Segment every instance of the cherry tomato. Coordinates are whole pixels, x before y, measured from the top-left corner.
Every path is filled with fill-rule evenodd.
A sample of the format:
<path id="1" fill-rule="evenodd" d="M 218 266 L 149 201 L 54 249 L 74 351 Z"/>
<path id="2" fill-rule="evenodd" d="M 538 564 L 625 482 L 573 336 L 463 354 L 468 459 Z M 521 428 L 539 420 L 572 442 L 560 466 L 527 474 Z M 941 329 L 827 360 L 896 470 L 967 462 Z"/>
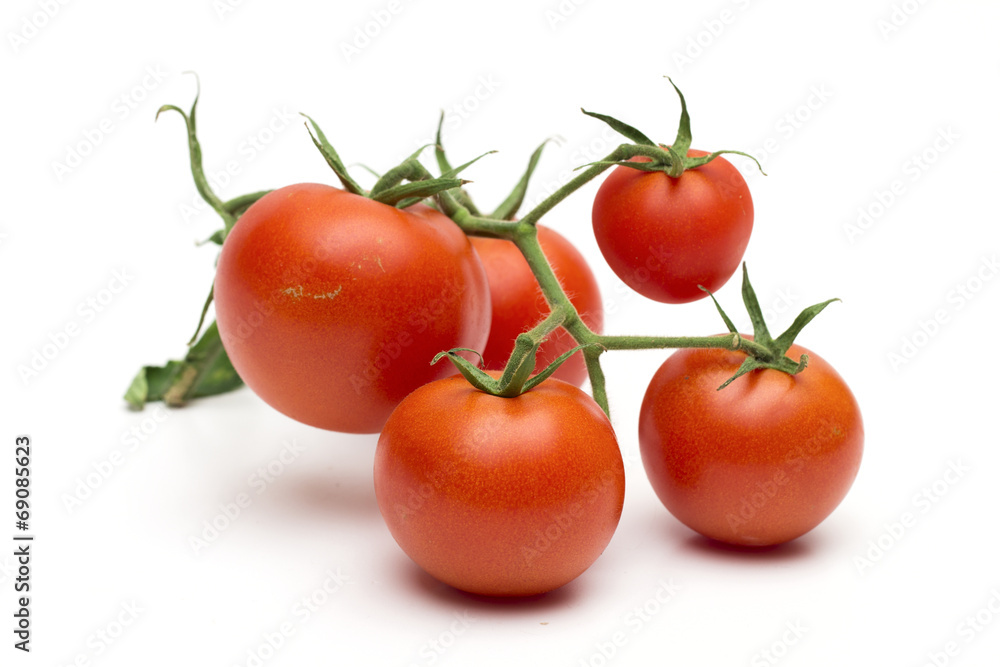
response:
<path id="1" fill-rule="evenodd" d="M 456 347 L 481 349 L 488 336 L 490 320 L 489 286 L 481 263 L 464 233 L 447 217 L 424 206 L 402 210 L 325 185 L 297 184 L 270 192 L 246 211 L 225 240 L 218 264 L 214 290 L 218 327 L 226 350 L 240 376 L 265 402 L 298 421 L 329 430 L 362 433 L 378 432 L 394 407 L 414 388 L 451 373 L 445 364 L 430 365 L 435 353 Z"/>
<path id="2" fill-rule="evenodd" d="M 624 500 L 624 467 L 615 435 L 607 417 L 590 397 L 575 386 L 551 378 L 514 399 L 497 397 L 476 389 L 459 375 L 420 387 L 398 405 L 386 424 L 376 447 L 374 471 L 376 501 L 392 535 L 406 554 L 430 575 L 460 590 L 490 596 L 527 596 L 546 592 L 566 584 L 585 571 L 605 549 L 617 527 Z"/>
<path id="3" fill-rule="evenodd" d="M 749 241 L 753 223 L 753 204 L 745 181 L 736 168 L 720 156 L 708 163 L 686 171 L 677 179 L 660 172 L 645 172 L 623 166 L 616 167 L 598 190 L 593 206 L 592 219 L 597 242 L 608 264 L 624 283 L 646 297 L 664 303 L 687 303 L 707 296 L 698 285 L 715 292 L 730 278 L 739 265 Z M 688 155 L 694 157 L 707 155 L 704 151 L 689 150 Z"/>
<path id="4" fill-rule="evenodd" d="M 492 321 L 489 339 L 483 352 L 485 369 L 502 370 L 512 352 L 515 338 L 541 321 L 550 311 L 535 278 L 522 254 L 511 241 L 474 236 L 471 240 L 483 263 L 489 280 L 492 306 Z M 564 237 L 550 228 L 538 226 L 538 240 L 563 289 L 587 326 L 599 335 L 603 329 L 603 306 L 598 284 L 583 255 Z M 575 347 L 577 343 L 565 329 L 559 328 L 539 348 L 536 359 L 536 369 L 543 369 L 562 354 Z M 554 372 L 554 377 L 579 386 L 588 375 L 583 356 L 578 353 L 566 361 Z"/>
<path id="5" fill-rule="evenodd" d="M 737 351 L 713 349 L 683 349 L 670 355 L 651 380 L 640 410 L 639 444 L 645 470 L 660 500 L 675 517 L 692 529 L 714 540 L 745 546 L 775 545 L 797 538 L 814 528 L 838 506 L 851 486 L 859 468 L 863 446 L 863 426 L 859 407 L 850 389 L 833 368 L 820 357 L 795 344 L 787 354 L 794 359 L 809 353 L 809 365 L 796 376 L 765 368 L 749 372 L 721 390 L 716 389 L 734 373 L 746 356 Z"/>

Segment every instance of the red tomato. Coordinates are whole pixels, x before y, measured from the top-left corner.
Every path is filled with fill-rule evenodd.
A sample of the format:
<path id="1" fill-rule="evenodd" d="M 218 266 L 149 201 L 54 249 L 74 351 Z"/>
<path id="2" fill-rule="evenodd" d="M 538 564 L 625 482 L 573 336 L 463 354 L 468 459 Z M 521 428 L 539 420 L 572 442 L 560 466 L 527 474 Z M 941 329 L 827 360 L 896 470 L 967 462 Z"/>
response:
<path id="1" fill-rule="evenodd" d="M 550 311 L 535 278 L 522 254 L 511 241 L 472 236 L 471 240 L 482 261 L 489 279 L 492 307 L 492 321 L 489 339 L 483 352 L 485 369 L 502 370 L 513 350 L 515 338 L 541 321 Z M 538 240 L 563 289 L 587 326 L 599 335 L 603 329 L 603 306 L 597 282 L 582 254 L 564 237 L 552 229 L 538 225 Z M 544 369 L 560 355 L 578 345 L 566 329 L 559 328 L 538 349 L 535 369 Z M 576 354 L 561 365 L 552 376 L 579 386 L 588 375 L 582 354 Z"/>
<path id="2" fill-rule="evenodd" d="M 624 166 L 616 167 L 600 187 L 594 201 L 592 219 L 597 242 L 608 264 L 625 284 L 648 298 L 665 303 L 687 303 L 707 296 L 697 285 L 716 291 L 730 278 L 739 265 L 749 241 L 753 223 L 753 205 L 746 182 L 736 168 L 720 156 L 706 164 L 686 171 L 677 179 L 660 172 L 644 172 Z M 702 151 L 690 150 L 687 155 L 695 157 L 707 155 Z"/>
<path id="3" fill-rule="evenodd" d="M 859 468 L 863 446 L 863 427 L 859 406 L 845 382 L 827 362 L 796 344 L 787 353 L 793 360 L 809 353 L 809 366 L 795 376 L 772 369 L 757 369 L 717 390 L 736 370 L 746 356 L 736 351 L 712 349 L 682 349 L 670 355 L 653 377 L 641 406 L 639 434 L 642 459 L 650 481 L 663 504 L 680 521 L 708 538 L 739 545 L 764 546 L 790 541 L 814 528 L 836 508 L 851 487 Z"/>
<path id="4" fill-rule="evenodd" d="M 290 417 L 310 425 L 336 431 L 363 433 L 378 432 L 394 407 L 416 387 L 454 372 L 444 364 L 430 365 L 435 353 L 456 347 L 480 349 L 487 339 L 490 320 L 489 289 L 484 269 L 463 232 L 445 216 L 426 207 L 399 209 L 322 184 L 299 184 L 278 189 L 259 200 L 240 219 L 226 239 L 218 263 L 214 293 L 219 330 L 227 352 L 240 376 L 263 400 Z"/>
<path id="5" fill-rule="evenodd" d="M 374 479 L 378 506 L 395 541 L 421 568 L 441 581 L 466 592 L 494 596 L 526 596 L 547 592 L 568 583 L 587 569 L 606 548 L 618 524 L 624 500 L 624 467 L 614 432 L 607 417 L 588 395 L 568 383 L 552 379 L 515 398 L 501 398 L 476 390 L 460 375 L 422 386 L 401 402 L 386 424 L 375 452 Z"/>

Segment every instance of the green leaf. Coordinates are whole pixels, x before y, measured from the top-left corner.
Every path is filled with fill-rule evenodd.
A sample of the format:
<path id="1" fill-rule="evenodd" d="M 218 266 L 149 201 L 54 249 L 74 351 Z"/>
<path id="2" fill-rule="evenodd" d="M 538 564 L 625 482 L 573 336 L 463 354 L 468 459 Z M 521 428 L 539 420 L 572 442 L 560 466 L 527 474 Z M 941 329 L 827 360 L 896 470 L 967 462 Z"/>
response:
<path id="1" fill-rule="evenodd" d="M 581 109 L 584 114 L 598 119 L 606 123 L 613 129 L 635 143 L 652 146 L 658 145 L 639 130 L 629 125 L 610 116 L 591 112 Z"/>
<path id="2" fill-rule="evenodd" d="M 148 401 L 161 401 L 173 406 L 182 405 L 191 399 L 224 393 L 242 386 L 243 382 L 233 367 L 223 347 L 216 323 L 214 321 L 205 331 L 200 340 L 191 347 L 183 360 L 172 360 L 161 366 L 144 366 L 133 379 L 123 397 L 133 409 L 142 409 Z"/>
<path id="3" fill-rule="evenodd" d="M 199 377 L 185 397 L 191 399 L 217 395 L 231 391 L 243 385 L 242 381 L 221 344 L 215 323 L 210 326 L 214 331 L 207 330 L 200 343 L 201 348 L 197 354 L 188 354 L 187 361 L 197 366 Z"/>
<path id="4" fill-rule="evenodd" d="M 129 387 L 124 394 L 124 398 L 128 403 L 132 409 L 141 410 L 149 399 L 149 385 L 147 375 L 149 369 L 155 367 L 147 367 L 143 366 L 133 379 Z"/>
<path id="5" fill-rule="evenodd" d="M 125 399 L 133 409 L 141 410 L 145 406 L 146 402 L 163 400 L 163 396 L 169 388 L 171 383 L 181 372 L 187 366 L 181 361 L 170 361 L 162 367 L 148 366 L 141 368 L 124 395 Z"/>

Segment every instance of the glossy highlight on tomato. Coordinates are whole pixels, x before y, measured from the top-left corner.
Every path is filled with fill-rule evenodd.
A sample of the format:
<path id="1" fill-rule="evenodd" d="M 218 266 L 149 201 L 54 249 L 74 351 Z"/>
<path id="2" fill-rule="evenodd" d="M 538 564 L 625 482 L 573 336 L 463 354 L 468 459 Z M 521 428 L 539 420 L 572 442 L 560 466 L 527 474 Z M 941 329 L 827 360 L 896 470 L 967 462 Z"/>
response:
<path id="1" fill-rule="evenodd" d="M 575 386 L 551 378 L 513 399 L 493 396 L 475 388 L 459 375 L 422 386 L 400 403 L 385 425 L 375 452 L 374 479 L 377 504 L 394 539 L 411 559 L 436 579 L 464 591 L 489 596 L 530 596 L 554 590 L 579 576 L 600 556 L 616 531 L 624 500 L 624 467 L 615 434 L 607 417 L 590 397 Z"/>
<path id="2" fill-rule="evenodd" d="M 489 285 L 482 265 L 464 233 L 443 214 L 420 205 L 403 210 L 322 184 L 296 184 L 268 193 L 245 212 L 226 239 L 218 263 L 214 294 L 218 324 L 224 347 L 241 378 L 268 404 L 298 421 L 327 430 L 360 433 L 378 433 L 395 406 L 416 387 L 452 373 L 444 364 L 430 365 L 436 353 L 456 347 L 481 349 L 489 334 L 490 314 Z"/>
<path id="3" fill-rule="evenodd" d="M 541 321 L 550 311 L 527 261 L 512 241 L 472 236 L 471 240 L 482 261 L 489 279 L 492 307 L 492 321 L 490 335 L 483 353 L 484 368 L 491 370 L 502 370 L 513 350 L 515 338 Z M 583 255 L 563 236 L 550 228 L 538 225 L 538 242 L 562 287 L 585 324 L 597 334 L 602 333 L 604 318 L 603 305 L 598 284 Z M 577 343 L 566 329 L 558 328 L 539 348 L 536 359 L 536 369 L 545 368 L 561 355 L 575 347 Z M 578 353 L 565 361 L 554 373 L 554 377 L 579 386 L 588 375 L 583 356 Z"/>
<path id="4" fill-rule="evenodd" d="M 627 286 L 650 299 L 671 304 L 687 303 L 707 296 L 700 285 L 714 292 L 724 285 L 737 269 L 749 242 L 753 224 L 754 209 L 747 184 L 737 169 L 723 157 L 717 157 L 706 164 L 685 171 L 676 179 L 660 171 L 646 172 L 623 166 L 616 167 L 599 188 L 592 208 L 592 220 L 597 243 L 610 267 Z M 704 151 L 688 150 L 688 156 L 697 157 L 708 155 Z M 649 161 L 640 156 L 636 161 Z"/>
<path id="5" fill-rule="evenodd" d="M 680 522 L 711 539 L 742 546 L 767 546 L 790 541 L 813 529 L 837 507 L 850 489 L 860 466 L 864 437 L 861 413 L 852 392 L 837 372 L 824 359 L 795 344 L 787 352 L 793 360 L 808 353 L 809 365 L 795 376 L 771 369 L 756 369 L 718 390 L 747 357 L 739 352 L 721 349 L 682 349 L 669 356 L 652 378 L 640 409 L 639 439 L 643 465 L 659 499 Z"/>

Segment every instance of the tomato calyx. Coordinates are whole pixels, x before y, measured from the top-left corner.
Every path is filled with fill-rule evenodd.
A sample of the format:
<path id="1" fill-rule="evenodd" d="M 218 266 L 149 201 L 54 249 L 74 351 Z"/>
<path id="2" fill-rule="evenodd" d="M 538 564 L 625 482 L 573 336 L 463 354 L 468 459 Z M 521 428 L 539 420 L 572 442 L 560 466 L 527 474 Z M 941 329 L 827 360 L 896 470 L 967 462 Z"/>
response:
<path id="1" fill-rule="evenodd" d="M 726 314 L 712 293 L 707 291 L 733 338 L 734 348 L 740 348 L 748 355 L 734 375 L 724 382 L 718 389 L 723 389 L 736 379 L 756 369 L 768 368 L 794 375 L 804 370 L 808 364 L 808 355 L 802 354 L 797 362 L 785 355 L 797 336 L 807 324 L 831 303 L 841 300 L 834 298 L 805 308 L 785 331 L 773 339 L 764 319 L 761 307 L 749 279 L 745 261 L 743 267 L 742 297 L 753 327 L 752 346 L 748 339 L 742 337 L 733 322 Z"/>
<path id="2" fill-rule="evenodd" d="M 688 156 L 692 141 L 690 118 L 683 94 L 670 77 L 666 77 L 680 98 L 681 113 L 676 137 L 671 145 L 659 144 L 653 141 L 644 133 L 632 126 L 608 115 L 600 114 L 581 109 L 584 114 L 598 119 L 604 122 L 617 132 L 633 142 L 633 146 L 628 147 L 627 156 L 621 159 L 595 162 L 590 165 L 616 165 L 649 172 L 657 171 L 662 172 L 673 178 L 678 178 L 687 170 L 696 168 L 708 163 L 723 154 L 735 154 L 750 158 L 756 163 L 762 174 L 766 174 L 757 159 L 745 152 L 734 150 L 722 150 L 713 152 L 703 156 Z M 646 157 L 649 161 L 636 161 L 636 157 Z"/>
<path id="3" fill-rule="evenodd" d="M 474 202 L 470 194 L 462 187 L 448 191 L 439 198 L 438 204 L 444 213 L 457 221 L 467 234 L 512 240 L 517 233 L 518 226 L 515 222 L 520 208 L 524 201 L 531 178 L 539 162 L 546 145 L 556 139 L 550 138 L 542 142 L 531 154 L 526 169 L 509 194 L 492 213 L 484 215 Z M 438 167 L 443 175 L 455 171 L 445 151 L 442 139 L 442 131 L 444 116 L 442 111 L 437 128 L 435 140 L 435 156 Z M 527 221 L 520 229 L 536 225 L 537 219 Z M 470 162 L 457 169 L 464 169 Z M 463 226 L 462 222 L 470 223 Z"/>
<path id="4" fill-rule="evenodd" d="M 546 368 L 534 375 L 538 348 L 551 332 L 560 326 L 563 319 L 562 314 L 553 312 L 533 329 L 517 336 L 512 353 L 502 372 L 497 376 L 486 371 L 459 355 L 459 352 L 471 352 L 481 356 L 478 351 L 460 348 L 439 352 L 430 363 L 434 364 L 447 357 L 468 382 L 481 391 L 498 397 L 512 398 L 529 391 L 551 376 L 559 367 L 575 353 L 593 344 L 579 345 L 567 351 L 555 359 Z"/>
<path id="5" fill-rule="evenodd" d="M 168 360 L 163 366 L 150 365 L 142 366 L 133 378 L 123 397 L 131 409 L 141 410 L 147 402 L 161 401 L 173 407 L 182 406 L 192 399 L 225 393 L 243 386 L 243 381 L 233 367 L 224 348 L 215 321 L 205 327 L 206 317 L 215 292 L 210 288 L 194 332 L 187 344 L 188 350 L 183 359 Z M 199 195 L 222 218 L 223 227 L 197 245 L 212 244 L 221 246 L 229 232 L 243 213 L 271 190 L 248 193 L 223 202 L 213 190 L 203 168 L 201 145 L 197 135 L 196 116 L 200 93 L 200 81 L 196 73 L 191 72 L 196 79 L 196 95 L 188 112 L 175 105 L 163 105 L 157 110 L 155 118 L 168 111 L 174 111 L 182 117 L 186 128 L 190 169 Z"/>
<path id="6" fill-rule="evenodd" d="M 433 177 L 418 160 L 419 155 L 427 146 L 421 147 L 398 165 L 383 173 L 371 190 L 367 191 L 352 178 L 339 155 L 315 121 L 303 112 L 301 115 L 307 120 L 306 127 L 314 144 L 347 191 L 353 194 L 366 197 L 387 205 L 404 208 L 449 190 L 459 188 L 471 181 L 457 178 L 458 174 L 475 162 L 494 151 L 490 151 L 456 168 L 450 169 L 438 177 Z"/>

